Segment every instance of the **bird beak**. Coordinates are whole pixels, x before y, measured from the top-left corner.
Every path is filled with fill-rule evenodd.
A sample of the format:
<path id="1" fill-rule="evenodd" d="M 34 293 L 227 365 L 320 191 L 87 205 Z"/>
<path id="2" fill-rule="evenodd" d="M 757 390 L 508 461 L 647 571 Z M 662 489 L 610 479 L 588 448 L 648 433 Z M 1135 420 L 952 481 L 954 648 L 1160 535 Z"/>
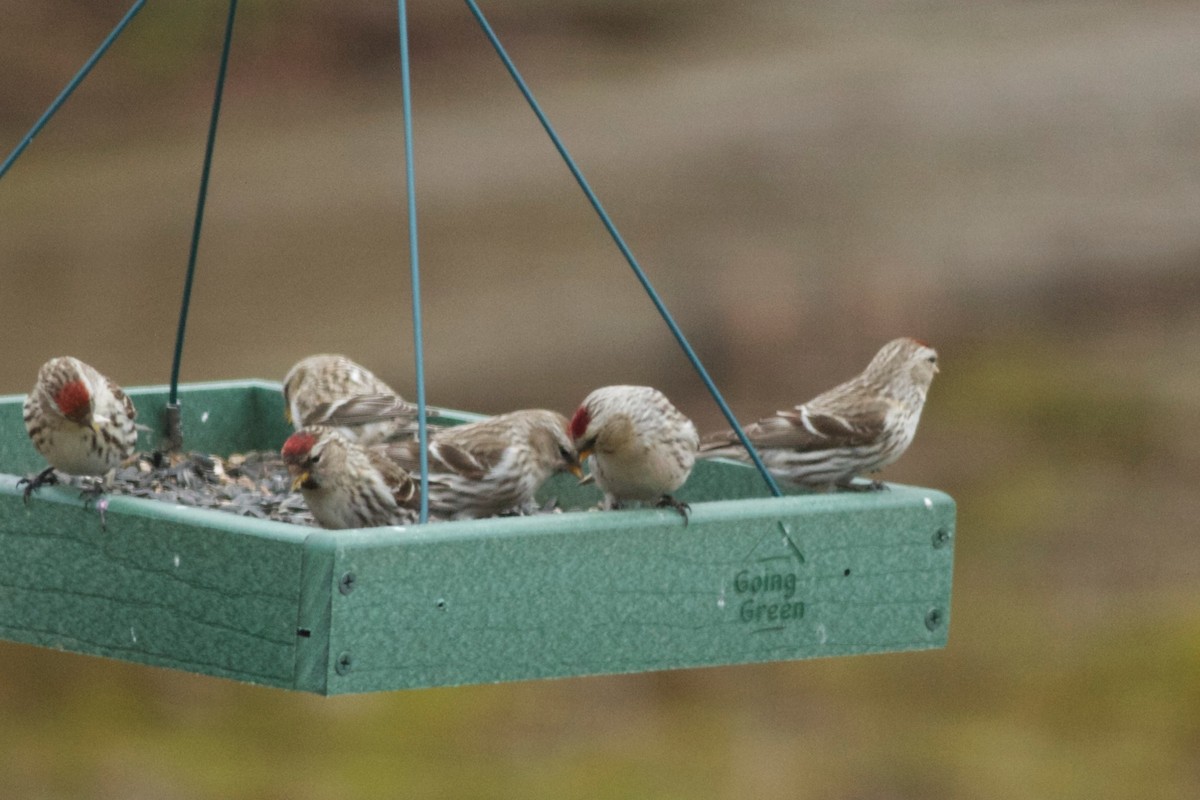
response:
<path id="1" fill-rule="evenodd" d="M 293 422 L 291 413 L 290 408 L 285 407 L 284 412 L 285 419 L 288 424 L 292 424 Z"/>
<path id="2" fill-rule="evenodd" d="M 578 479 L 583 479 L 583 474 L 582 469 L 579 463 L 569 463 L 566 468 L 572 475 Z"/>
<path id="3" fill-rule="evenodd" d="M 299 490 L 303 484 L 309 480 L 310 475 L 309 471 L 305 470 L 297 474 L 293 479 L 291 486 L 291 490 L 294 492 Z"/>
<path id="4" fill-rule="evenodd" d="M 578 479 L 580 485 L 590 482 L 593 478 L 590 474 L 586 476 L 583 473 L 582 466 L 586 461 L 588 457 L 592 455 L 595 446 L 590 447 L 586 447 L 578 453 L 578 461 L 576 466 L 571 469 L 572 474 Z"/>

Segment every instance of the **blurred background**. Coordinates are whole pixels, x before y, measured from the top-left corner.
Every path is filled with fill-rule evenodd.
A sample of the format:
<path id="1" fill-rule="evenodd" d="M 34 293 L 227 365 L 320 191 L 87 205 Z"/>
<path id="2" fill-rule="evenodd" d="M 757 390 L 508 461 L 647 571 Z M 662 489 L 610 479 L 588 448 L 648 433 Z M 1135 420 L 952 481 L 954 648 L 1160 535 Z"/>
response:
<path id="1" fill-rule="evenodd" d="M 738 414 L 749 419 L 799 402 L 860 370 L 886 339 L 913 334 L 938 346 L 942 362 L 914 448 L 885 478 L 945 489 L 960 503 L 951 638 L 945 651 L 322 699 L 0 642 L 0 784 L 9 798 L 637 797 L 642 798 L 1193 798 L 1200 795 L 1200 518 L 1200 6 L 1191 2 L 999 2 L 520 0 L 482 6 L 575 157 Z M 314 351 L 344 352 L 410 393 L 412 365 L 395 4 L 262 0 L 240 9 L 214 164 L 182 379 L 281 378 L 295 360 Z M 658 385 L 705 430 L 720 426 L 719 415 L 463 6 L 425 3 L 410 8 L 429 402 L 484 413 L 538 405 L 569 412 L 592 387 L 621 382 Z M 73 353 L 129 386 L 167 382 L 225 9 L 215 2 L 150 4 L 0 184 L 0 393 L 25 393 L 46 358 Z M 129 6 L 124 1 L 0 3 L 0 155 L 6 155 Z"/>

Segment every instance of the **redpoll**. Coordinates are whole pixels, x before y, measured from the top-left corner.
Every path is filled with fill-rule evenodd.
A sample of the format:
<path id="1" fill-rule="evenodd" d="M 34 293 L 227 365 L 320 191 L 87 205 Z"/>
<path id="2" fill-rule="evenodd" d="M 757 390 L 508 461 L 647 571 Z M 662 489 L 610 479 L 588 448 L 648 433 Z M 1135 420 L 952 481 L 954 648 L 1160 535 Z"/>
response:
<path id="1" fill-rule="evenodd" d="M 364 447 L 345 438 L 335 429 L 311 426 L 291 435 L 282 448 L 283 459 L 293 479 L 293 490 L 299 489 L 316 521 L 324 528 L 338 529 L 410 524 L 416 522 L 419 503 L 418 485 L 406 470 L 385 456 L 381 447 Z"/>
<path id="2" fill-rule="evenodd" d="M 570 424 L 570 434 L 581 458 L 592 456 L 591 472 L 599 488 L 606 494 L 606 507 L 617 508 L 629 501 L 645 502 L 654 501 L 660 505 L 674 507 L 687 518 L 687 506 L 673 498 L 672 493 L 682 486 L 692 470 L 698 445 L 698 435 L 692 422 L 675 408 L 662 393 L 651 387 L 627 386 L 609 386 L 592 391 L 574 414 Z"/>
<path id="3" fill-rule="evenodd" d="M 341 355 L 320 354 L 308 357 L 295 364 L 285 378 L 283 388 L 286 417 L 296 430 L 313 425 L 336 428 L 347 439 L 364 445 L 415 434 L 417 429 L 417 406 L 405 401 L 385 383 L 364 367 Z"/>
<path id="4" fill-rule="evenodd" d="M 861 487 L 851 482 L 859 474 L 877 472 L 901 457 L 913 440 L 930 384 L 938 371 L 936 350 L 912 338 L 899 338 L 885 345 L 860 375 L 790 410 L 781 411 L 744 428 L 745 432 L 758 451 L 766 467 L 779 478 L 815 488 L 880 489 L 884 485 L 877 481 Z M 732 431 L 707 437 L 701 449 L 701 457 L 728 457 L 747 460 L 748 455 Z"/>
<path id="5" fill-rule="evenodd" d="M 581 475 L 578 458 L 567 434 L 567 419 L 556 412 L 545 410 L 521 410 L 492 417 L 473 423 L 441 429 L 431 437 L 428 450 L 429 506 L 431 515 L 451 519 L 476 519 L 513 511 L 521 512 L 533 504 L 536 491 L 555 473 L 563 471 Z M 389 453 L 416 475 L 419 465 L 419 445 L 415 440 L 389 445 Z"/>
<path id="6" fill-rule="evenodd" d="M 26 479 L 25 500 L 38 487 L 54 480 L 54 469 L 73 475 L 104 476 L 135 452 L 137 440 L 136 411 L 133 404 L 120 387 L 90 366 L 72 357 L 59 357 L 46 362 L 39 371 L 36 384 L 24 403 L 23 414 L 27 431 L 35 447 L 51 465 L 33 479 Z"/>

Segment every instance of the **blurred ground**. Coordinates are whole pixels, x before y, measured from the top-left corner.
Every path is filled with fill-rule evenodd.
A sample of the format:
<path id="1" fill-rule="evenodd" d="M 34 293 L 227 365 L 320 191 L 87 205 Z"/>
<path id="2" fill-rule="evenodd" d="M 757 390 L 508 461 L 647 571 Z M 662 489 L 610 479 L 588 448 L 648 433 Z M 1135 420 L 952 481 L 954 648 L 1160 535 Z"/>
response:
<path id="1" fill-rule="evenodd" d="M 432 691 L 325 700 L 0 643 L 0 782 L 12 797 L 230 798 L 419 797 L 1191 798 L 1200 794 L 1200 503 L 1195 492 L 1200 415 L 1200 8 L 1188 2 L 808 3 L 612 2 L 514 3 L 487 12 L 575 157 L 738 413 L 747 418 L 795 403 L 857 371 L 886 338 L 916 334 L 939 347 L 942 364 L 915 447 L 886 477 L 946 489 L 960 504 L 951 646 L 942 652 Z M 302 354 L 344 350 L 405 390 L 412 368 L 394 8 L 278 2 L 248 4 L 239 23 L 218 142 L 182 378 L 280 377 Z M 486 412 L 536 405 L 568 411 L 593 387 L 618 381 L 658 384 L 706 429 L 719 417 L 463 7 L 411 9 L 427 370 L 432 403 Z M 48 356 L 77 354 L 129 386 L 167 381 L 223 13 L 218 4 L 151 4 L 0 184 L 0 393 L 24 393 Z M 125 10 L 121 2 L 11 4 L 0 32 L 0 154 L 6 154 Z"/>

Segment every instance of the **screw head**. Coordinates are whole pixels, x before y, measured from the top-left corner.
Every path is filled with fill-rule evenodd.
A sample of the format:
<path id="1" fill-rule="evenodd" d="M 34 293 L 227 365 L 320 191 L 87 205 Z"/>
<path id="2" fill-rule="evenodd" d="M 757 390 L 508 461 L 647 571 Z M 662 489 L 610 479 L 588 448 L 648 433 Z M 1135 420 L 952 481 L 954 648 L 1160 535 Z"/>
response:
<path id="1" fill-rule="evenodd" d="M 352 572 L 346 572 L 339 581 L 339 590 L 341 594 L 348 595 L 355 589 L 357 582 L 356 575 Z"/>
<path id="2" fill-rule="evenodd" d="M 948 529 L 943 527 L 937 529 L 933 535 L 932 540 L 933 548 L 940 549 L 946 546 L 950 541 L 952 537 Z"/>
<path id="3" fill-rule="evenodd" d="M 339 676 L 344 676 L 351 672 L 352 666 L 352 658 L 348 652 L 344 652 L 339 655 L 335 663 L 335 671 Z"/>
<path id="4" fill-rule="evenodd" d="M 925 625 L 929 631 L 933 631 L 940 627 L 944 621 L 944 616 L 941 608 L 934 608 L 929 610 L 925 618 Z"/>

